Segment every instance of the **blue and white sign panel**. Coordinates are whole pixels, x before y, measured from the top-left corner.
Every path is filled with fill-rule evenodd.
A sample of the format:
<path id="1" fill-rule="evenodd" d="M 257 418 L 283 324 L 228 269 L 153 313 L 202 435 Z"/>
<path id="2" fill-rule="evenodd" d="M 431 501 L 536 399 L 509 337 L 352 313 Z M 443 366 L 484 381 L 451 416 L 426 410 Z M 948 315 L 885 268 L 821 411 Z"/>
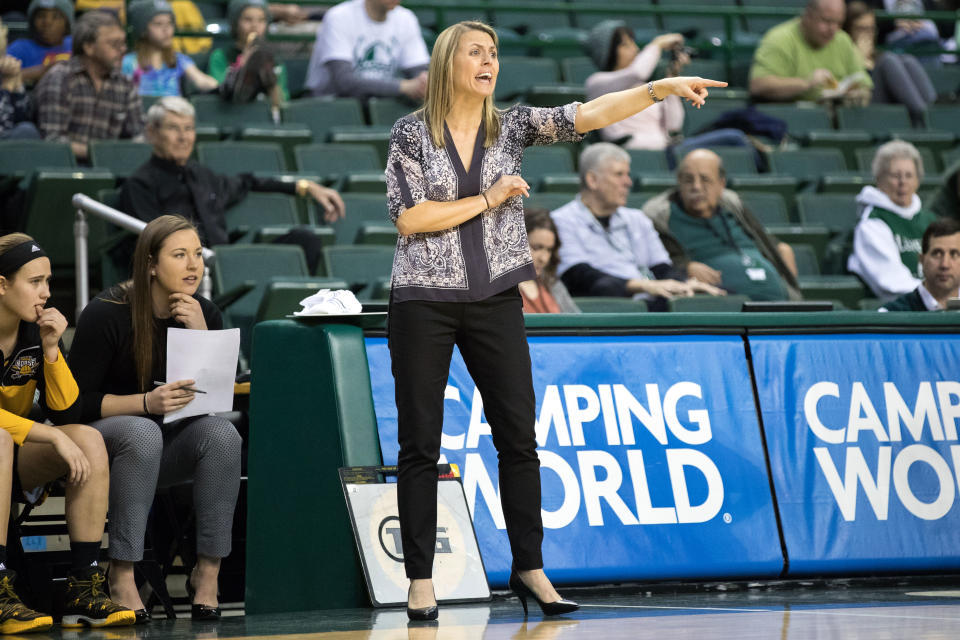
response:
<path id="1" fill-rule="evenodd" d="M 960 568 L 960 507 L 956 507 L 960 458 L 957 421 L 960 416 L 960 335 L 820 335 L 751 337 L 750 341 L 772 470 L 791 574 L 830 572 L 889 571 Z"/>
<path id="2" fill-rule="evenodd" d="M 587 582 L 722 576 L 777 576 L 783 567 L 781 552 L 742 338 L 725 336 L 599 337 L 534 337 L 530 342 L 537 407 L 537 430 L 543 491 L 544 555 L 551 576 L 560 582 Z M 447 461 L 459 464 L 490 583 L 504 586 L 512 563 L 499 500 L 496 456 L 480 398 L 460 356 L 455 352 L 446 393 L 442 454 Z M 385 338 L 367 338 L 367 351 L 384 463 L 395 463 L 397 456 L 394 386 Z"/>

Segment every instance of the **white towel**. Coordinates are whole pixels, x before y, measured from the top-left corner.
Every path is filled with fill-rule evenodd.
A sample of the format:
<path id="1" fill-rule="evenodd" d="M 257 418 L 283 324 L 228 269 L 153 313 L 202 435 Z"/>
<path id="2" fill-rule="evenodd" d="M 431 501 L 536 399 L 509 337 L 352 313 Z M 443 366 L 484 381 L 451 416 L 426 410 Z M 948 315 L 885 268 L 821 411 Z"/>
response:
<path id="1" fill-rule="evenodd" d="M 337 290 L 323 289 L 299 302 L 304 309 L 293 313 L 297 316 L 324 315 L 337 315 L 356 314 L 362 312 L 362 305 L 350 290 Z"/>

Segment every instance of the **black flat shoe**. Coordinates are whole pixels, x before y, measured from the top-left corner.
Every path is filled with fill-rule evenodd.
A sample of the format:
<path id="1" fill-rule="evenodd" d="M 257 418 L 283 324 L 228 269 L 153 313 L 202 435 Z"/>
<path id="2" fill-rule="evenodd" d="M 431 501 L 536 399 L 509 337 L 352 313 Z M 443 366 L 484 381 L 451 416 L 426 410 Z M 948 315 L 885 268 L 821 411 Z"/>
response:
<path id="1" fill-rule="evenodd" d="M 191 619 L 195 621 L 215 621 L 220 619 L 221 615 L 221 611 L 220 607 L 212 607 L 208 605 L 200 604 L 193 604 L 191 608 Z"/>
<path id="2" fill-rule="evenodd" d="M 437 620 L 438 616 L 438 606 L 436 605 L 427 607 L 414 609 L 414 608 L 407 607 L 408 620 L 421 621 L 428 621 Z"/>
<path id="3" fill-rule="evenodd" d="M 569 600 L 563 599 L 553 602 L 547 602 L 541 601 L 527 585 L 523 583 L 516 571 L 512 571 L 508 583 L 510 588 L 517 596 L 520 600 L 524 611 L 524 615 L 528 616 L 527 597 L 532 598 L 540 607 L 543 615 L 547 616 L 560 615 L 573 612 L 579 609 L 579 605 L 575 602 Z"/>
<path id="4" fill-rule="evenodd" d="M 133 611 L 135 614 L 135 625 L 140 625 L 147 624 L 152 622 L 152 615 L 144 608 Z"/>

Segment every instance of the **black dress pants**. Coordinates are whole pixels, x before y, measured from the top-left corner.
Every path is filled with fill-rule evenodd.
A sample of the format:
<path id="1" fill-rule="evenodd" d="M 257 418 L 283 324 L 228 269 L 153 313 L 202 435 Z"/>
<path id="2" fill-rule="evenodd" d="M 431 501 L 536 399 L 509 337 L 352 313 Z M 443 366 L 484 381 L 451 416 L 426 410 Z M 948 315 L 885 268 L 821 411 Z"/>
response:
<path id="1" fill-rule="evenodd" d="M 543 538 L 539 465 L 535 436 L 535 399 L 532 382 L 531 364 L 522 313 L 522 302 L 516 286 L 482 301 L 467 303 L 412 301 L 391 303 L 388 330 L 398 413 L 398 503 L 406 576 L 411 579 L 431 578 L 436 541 L 437 487 L 444 398 L 453 346 L 457 345 L 482 398 L 493 441 L 498 452 L 500 497 L 515 567 L 520 570 L 542 569 L 541 543 Z"/>

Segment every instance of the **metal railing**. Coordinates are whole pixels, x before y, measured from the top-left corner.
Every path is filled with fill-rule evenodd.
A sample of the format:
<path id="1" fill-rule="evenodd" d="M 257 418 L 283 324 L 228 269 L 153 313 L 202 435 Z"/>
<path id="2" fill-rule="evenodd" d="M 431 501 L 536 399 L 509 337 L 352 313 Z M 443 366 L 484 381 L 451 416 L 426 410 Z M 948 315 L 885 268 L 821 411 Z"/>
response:
<path id="1" fill-rule="evenodd" d="M 89 300 L 89 262 L 88 247 L 89 227 L 87 221 L 87 214 L 92 214 L 122 229 L 140 235 L 147 223 L 102 203 L 84 194 L 78 193 L 72 196 L 72 203 L 76 210 L 74 226 L 75 259 L 76 315 L 77 319 Z M 200 288 L 200 294 L 208 299 L 212 298 L 212 284 L 211 271 L 215 252 L 204 246 L 203 253 L 205 268 Z"/>

